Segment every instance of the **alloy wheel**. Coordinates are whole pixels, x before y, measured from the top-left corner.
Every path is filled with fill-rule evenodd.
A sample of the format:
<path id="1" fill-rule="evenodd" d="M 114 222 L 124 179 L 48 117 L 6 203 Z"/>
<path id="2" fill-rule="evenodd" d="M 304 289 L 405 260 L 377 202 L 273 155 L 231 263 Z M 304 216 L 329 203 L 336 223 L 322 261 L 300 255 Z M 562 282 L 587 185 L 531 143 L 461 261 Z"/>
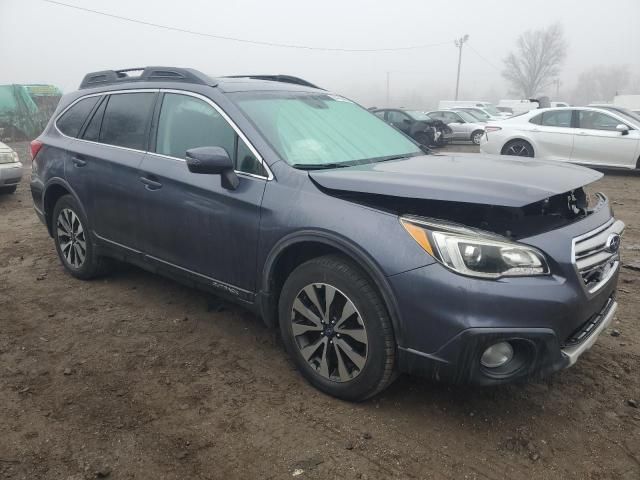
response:
<path id="1" fill-rule="evenodd" d="M 66 208 L 59 212 L 56 224 L 57 232 L 57 236 L 61 252 L 68 265 L 77 269 L 83 265 L 86 257 L 87 251 L 85 232 L 80 220 L 73 210 Z"/>
<path id="2" fill-rule="evenodd" d="M 479 145 L 481 141 L 481 136 L 482 138 L 483 133 L 477 132 L 479 133 L 474 134 L 472 138 L 472 141 L 475 145 Z"/>
<path id="3" fill-rule="evenodd" d="M 518 156 L 529 157 L 533 157 L 533 154 L 530 149 L 528 145 L 523 143 L 515 143 L 511 145 L 506 149 L 506 155 Z"/>
<path id="4" fill-rule="evenodd" d="M 301 289 L 294 301 L 291 313 L 292 330 L 295 343 L 305 361 L 321 376 L 334 382 L 346 382 L 352 380 L 361 373 L 366 363 L 368 352 L 368 342 L 366 329 L 363 319 L 353 303 L 345 294 L 333 286 L 322 283 L 313 283 Z"/>

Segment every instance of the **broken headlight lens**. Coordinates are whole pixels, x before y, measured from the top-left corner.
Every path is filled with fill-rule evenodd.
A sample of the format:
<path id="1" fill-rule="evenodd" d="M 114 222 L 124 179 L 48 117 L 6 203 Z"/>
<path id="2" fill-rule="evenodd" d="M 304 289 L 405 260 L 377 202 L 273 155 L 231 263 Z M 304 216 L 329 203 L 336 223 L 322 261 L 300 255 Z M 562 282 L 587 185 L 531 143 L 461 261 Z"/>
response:
<path id="1" fill-rule="evenodd" d="M 516 243 L 504 238 L 457 225 L 437 222 L 407 217 L 401 217 L 401 223 L 407 231 L 426 251 L 451 270 L 464 275 L 492 279 L 511 276 L 532 276 L 549 274 L 549 268 L 543 253 L 536 249 L 522 244 Z"/>

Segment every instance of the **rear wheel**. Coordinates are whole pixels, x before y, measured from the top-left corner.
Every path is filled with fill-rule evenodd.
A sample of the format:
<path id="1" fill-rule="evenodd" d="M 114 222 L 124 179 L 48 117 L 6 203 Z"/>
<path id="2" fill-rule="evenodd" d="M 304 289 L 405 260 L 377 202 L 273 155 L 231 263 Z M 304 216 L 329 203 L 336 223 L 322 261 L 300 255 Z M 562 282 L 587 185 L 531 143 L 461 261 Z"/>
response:
<path id="1" fill-rule="evenodd" d="M 503 148 L 501 152 L 502 155 L 506 155 L 528 157 L 534 157 L 534 151 L 532 145 L 528 142 L 524 140 L 514 140 L 507 143 Z"/>
<path id="2" fill-rule="evenodd" d="M 285 281 L 279 301 L 279 317 L 281 333 L 286 349 L 301 373 L 315 387 L 332 396 L 353 401 L 365 400 L 383 390 L 394 379 L 395 342 L 390 319 L 380 296 L 366 275 L 353 263 L 340 256 L 330 255 L 311 260 L 297 267 Z"/>
<path id="3" fill-rule="evenodd" d="M 475 145 L 479 145 L 482 137 L 484 135 L 484 131 L 482 130 L 476 130 L 478 131 L 474 131 L 471 136 L 471 140 Z"/>
<path id="4" fill-rule="evenodd" d="M 52 231 L 58 255 L 66 270 L 75 277 L 82 279 L 90 279 L 105 273 L 108 268 L 108 259 L 96 255 L 94 246 L 87 227 L 88 223 L 74 197 L 70 195 L 64 195 L 57 202 L 54 208 L 52 219 Z"/>

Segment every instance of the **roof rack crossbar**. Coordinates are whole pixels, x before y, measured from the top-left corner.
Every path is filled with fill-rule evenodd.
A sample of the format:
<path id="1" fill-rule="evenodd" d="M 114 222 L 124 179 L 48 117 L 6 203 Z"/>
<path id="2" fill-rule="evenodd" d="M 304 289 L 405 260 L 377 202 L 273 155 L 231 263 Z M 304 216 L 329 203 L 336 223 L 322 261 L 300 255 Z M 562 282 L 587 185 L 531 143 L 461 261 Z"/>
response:
<path id="1" fill-rule="evenodd" d="M 127 82 L 146 81 L 179 81 L 187 83 L 215 86 L 217 83 L 206 75 L 196 70 L 187 68 L 165 67 L 142 67 L 117 70 L 108 70 L 89 73 L 83 79 L 80 85 L 80 89 L 97 87 L 114 84 Z M 129 75 L 130 72 L 142 72 L 138 75 Z"/>
<path id="2" fill-rule="evenodd" d="M 324 90 L 324 89 L 301 78 L 293 76 L 280 74 L 272 75 L 267 75 L 259 74 L 257 75 L 235 75 L 224 77 L 222 78 L 247 78 L 251 79 L 273 81 L 278 82 L 295 84 L 308 87 Z"/>

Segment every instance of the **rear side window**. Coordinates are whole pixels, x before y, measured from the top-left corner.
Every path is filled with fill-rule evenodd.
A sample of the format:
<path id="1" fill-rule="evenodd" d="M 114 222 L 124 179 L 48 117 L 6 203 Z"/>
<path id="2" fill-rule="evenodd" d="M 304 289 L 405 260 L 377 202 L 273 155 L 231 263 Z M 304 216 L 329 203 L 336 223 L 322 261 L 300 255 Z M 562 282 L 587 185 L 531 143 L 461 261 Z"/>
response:
<path id="1" fill-rule="evenodd" d="M 107 144 L 141 150 L 146 149 L 146 140 L 149 121 L 156 93 L 134 93 L 114 94 L 110 95 L 105 110 L 99 137 L 100 142 Z"/>
<path id="2" fill-rule="evenodd" d="M 551 111 L 542 113 L 542 118 L 541 125 L 548 126 L 569 128 L 571 126 L 572 110 L 561 110 L 559 111 Z"/>
<path id="3" fill-rule="evenodd" d="M 79 101 L 70 108 L 57 120 L 56 124 L 59 130 L 64 134 L 71 137 L 77 137 L 87 117 L 98 101 L 100 97 L 96 96 L 86 98 Z"/>

